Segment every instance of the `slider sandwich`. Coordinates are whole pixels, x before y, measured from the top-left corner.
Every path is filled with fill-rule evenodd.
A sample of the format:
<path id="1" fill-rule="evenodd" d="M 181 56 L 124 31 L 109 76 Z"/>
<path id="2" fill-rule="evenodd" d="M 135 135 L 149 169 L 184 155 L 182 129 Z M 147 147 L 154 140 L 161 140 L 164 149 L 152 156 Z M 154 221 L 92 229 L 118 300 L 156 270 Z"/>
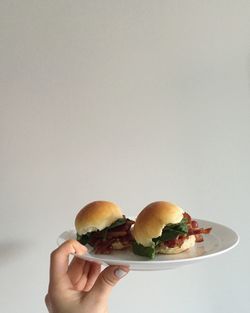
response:
<path id="1" fill-rule="evenodd" d="M 75 226 L 77 233 L 77 240 L 84 245 L 88 244 L 93 247 L 95 254 L 110 254 L 114 250 L 122 250 L 131 247 L 133 239 L 131 235 L 130 228 L 134 222 L 123 215 L 118 205 L 108 201 L 95 201 L 86 205 L 80 210 L 75 219 Z"/>
<path id="2" fill-rule="evenodd" d="M 133 247 L 133 252 L 138 255 L 144 256 L 153 259 L 156 254 L 175 254 L 180 253 L 194 246 L 196 242 L 202 242 L 203 238 L 202 234 L 210 234 L 211 228 L 204 229 L 199 227 L 198 223 L 191 218 L 189 214 L 185 212 L 179 207 L 173 203 L 162 201 L 154 202 L 145 207 L 140 213 L 136 219 L 132 232 L 134 238 Z"/>

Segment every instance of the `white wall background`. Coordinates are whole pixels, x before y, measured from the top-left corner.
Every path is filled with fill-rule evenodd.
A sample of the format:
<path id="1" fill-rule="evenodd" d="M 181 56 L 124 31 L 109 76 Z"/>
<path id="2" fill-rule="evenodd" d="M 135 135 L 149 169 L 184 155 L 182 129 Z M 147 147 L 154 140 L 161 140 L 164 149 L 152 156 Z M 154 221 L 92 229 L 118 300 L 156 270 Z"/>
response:
<path id="1" fill-rule="evenodd" d="M 127 215 L 134 215 L 151 201 L 162 199 L 173 201 L 185 208 L 194 216 L 223 223 L 237 230 L 241 236 L 241 244 L 228 254 L 191 266 L 172 271 L 144 273 L 131 272 L 114 290 L 110 306 L 111 312 L 167 312 L 172 313 L 202 311 L 202 313 L 237 312 L 246 313 L 250 311 L 249 296 L 249 242 L 250 146 L 249 142 L 250 132 L 249 64 L 250 6 L 248 0 L 128 1 L 30 1 L 0 1 L 0 137 L 1 141 L 0 166 L 0 215 L 0 306 L 2 312 L 47 312 L 43 300 L 47 288 L 49 254 L 55 247 L 58 234 L 73 227 L 74 215 L 87 202 L 98 199 L 106 199 L 119 203 Z"/>

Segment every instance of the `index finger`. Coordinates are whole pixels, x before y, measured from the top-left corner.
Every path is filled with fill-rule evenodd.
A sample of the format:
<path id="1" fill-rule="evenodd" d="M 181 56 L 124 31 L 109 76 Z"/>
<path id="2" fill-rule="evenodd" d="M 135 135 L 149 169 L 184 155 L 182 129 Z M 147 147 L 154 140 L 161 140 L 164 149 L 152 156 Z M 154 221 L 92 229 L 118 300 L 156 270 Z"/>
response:
<path id="1" fill-rule="evenodd" d="M 59 281 L 63 276 L 67 275 L 68 268 L 69 256 L 71 254 L 82 255 L 87 252 L 87 248 L 79 243 L 78 241 L 74 240 L 70 240 L 65 242 L 55 250 L 51 253 L 50 268 L 50 283 L 54 284 L 55 283 Z"/>

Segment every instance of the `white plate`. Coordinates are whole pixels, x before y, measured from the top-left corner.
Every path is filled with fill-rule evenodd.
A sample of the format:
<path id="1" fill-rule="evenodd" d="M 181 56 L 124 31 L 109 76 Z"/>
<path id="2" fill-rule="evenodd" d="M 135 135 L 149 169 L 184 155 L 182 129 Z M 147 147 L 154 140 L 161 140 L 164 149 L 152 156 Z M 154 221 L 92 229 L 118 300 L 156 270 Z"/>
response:
<path id="1" fill-rule="evenodd" d="M 219 255 L 228 251 L 235 247 L 239 242 L 239 237 L 237 233 L 231 229 L 223 225 L 205 220 L 194 219 L 198 222 L 199 226 L 205 228 L 212 227 L 211 233 L 203 236 L 204 241 L 195 245 L 195 246 L 179 254 L 171 255 L 156 255 L 155 259 L 150 260 L 145 257 L 138 256 L 132 253 L 132 251 L 113 251 L 111 255 L 98 255 L 93 252 L 91 247 L 88 245 L 89 251 L 82 258 L 89 261 L 100 263 L 106 265 L 125 265 L 130 267 L 130 270 L 143 271 L 167 270 L 190 264 L 212 257 Z M 64 232 L 60 235 L 57 241 L 58 245 L 62 244 L 65 241 L 71 239 L 76 239 L 76 234 L 74 230 Z"/>

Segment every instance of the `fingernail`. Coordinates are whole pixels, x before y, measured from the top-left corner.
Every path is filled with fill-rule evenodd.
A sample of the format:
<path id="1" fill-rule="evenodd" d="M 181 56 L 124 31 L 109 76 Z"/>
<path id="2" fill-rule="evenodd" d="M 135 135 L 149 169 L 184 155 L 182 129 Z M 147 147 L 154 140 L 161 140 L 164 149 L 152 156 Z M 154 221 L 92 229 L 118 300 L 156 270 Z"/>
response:
<path id="1" fill-rule="evenodd" d="M 116 272 L 114 272 L 116 277 L 120 279 L 121 278 L 123 277 L 128 273 L 120 268 L 119 268 L 114 271 Z"/>

